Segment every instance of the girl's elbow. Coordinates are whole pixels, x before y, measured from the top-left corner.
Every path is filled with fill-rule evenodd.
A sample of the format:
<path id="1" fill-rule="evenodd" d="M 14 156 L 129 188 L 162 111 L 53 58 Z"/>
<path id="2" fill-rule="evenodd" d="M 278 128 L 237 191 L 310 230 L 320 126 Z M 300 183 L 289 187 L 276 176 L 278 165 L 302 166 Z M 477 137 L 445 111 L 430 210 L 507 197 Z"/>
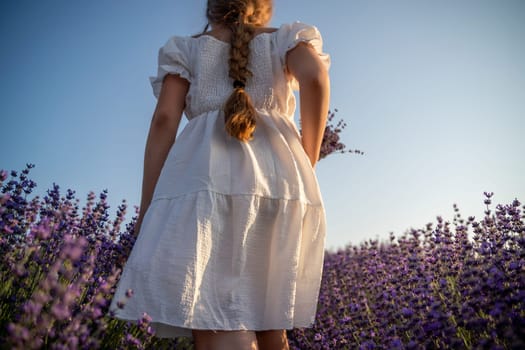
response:
<path id="1" fill-rule="evenodd" d="M 329 91 L 330 87 L 330 81 L 328 72 L 326 70 L 322 70 L 322 71 L 318 76 L 316 79 L 318 85 L 322 87 L 324 89 L 328 91 Z"/>
<path id="2" fill-rule="evenodd" d="M 157 111 L 154 115 L 151 123 L 151 127 L 159 130 L 176 129 L 178 126 L 178 122 L 177 120 L 181 118 L 176 118 L 172 115 L 170 113 L 166 113 L 161 111 Z"/>
<path id="3" fill-rule="evenodd" d="M 330 81 L 328 73 L 324 70 L 320 70 L 317 74 L 306 77 L 300 81 L 299 80 L 299 85 L 302 90 L 304 88 L 309 89 L 313 89 L 321 92 L 324 91 L 328 92 L 330 88 Z"/>

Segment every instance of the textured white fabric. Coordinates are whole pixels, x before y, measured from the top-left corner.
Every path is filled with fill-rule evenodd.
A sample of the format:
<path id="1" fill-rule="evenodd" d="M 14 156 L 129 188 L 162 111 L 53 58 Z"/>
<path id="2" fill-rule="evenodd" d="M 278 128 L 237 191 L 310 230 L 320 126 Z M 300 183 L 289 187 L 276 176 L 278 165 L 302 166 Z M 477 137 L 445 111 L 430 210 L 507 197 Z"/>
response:
<path id="1" fill-rule="evenodd" d="M 300 136 L 293 120 L 296 104 L 292 89 L 297 84 L 285 75 L 286 53 L 303 40 L 314 47 L 328 68 L 329 56 L 323 52 L 321 35 L 315 27 L 296 22 L 283 25 L 275 32 L 259 34 L 251 42 L 250 68 L 253 74 L 246 86 L 258 113 L 256 129 L 253 140 L 243 143 L 227 135 L 224 129 L 223 103 L 232 91 L 232 82 L 228 75 L 229 44 L 208 35 L 197 37 L 171 37 L 159 51 L 158 75 L 150 78 L 155 96 L 159 96 L 163 78 L 168 74 L 177 74 L 191 82 L 184 111 L 189 121 L 170 150 L 156 186 L 152 202 L 144 218 L 139 235 L 123 271 L 110 307 L 120 319 L 136 320 L 146 311 L 152 318 L 154 327 L 159 337 L 191 336 L 191 329 L 234 330 L 286 329 L 309 326 L 314 320 L 321 277 L 325 236 L 325 213 L 316 177 L 301 143 Z M 128 287 L 135 293 L 123 309 L 117 309 L 116 302 L 123 299 Z"/>

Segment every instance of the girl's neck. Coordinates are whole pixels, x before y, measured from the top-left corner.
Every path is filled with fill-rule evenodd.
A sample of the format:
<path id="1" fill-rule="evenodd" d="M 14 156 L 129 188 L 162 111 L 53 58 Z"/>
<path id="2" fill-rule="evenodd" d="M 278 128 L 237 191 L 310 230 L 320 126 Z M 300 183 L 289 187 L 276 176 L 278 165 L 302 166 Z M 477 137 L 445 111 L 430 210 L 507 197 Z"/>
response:
<path id="1" fill-rule="evenodd" d="M 212 34 L 212 35 L 218 39 L 225 41 L 229 41 L 231 36 L 231 30 L 226 26 L 222 24 L 212 24 L 210 25 L 211 29 L 208 33 Z"/>

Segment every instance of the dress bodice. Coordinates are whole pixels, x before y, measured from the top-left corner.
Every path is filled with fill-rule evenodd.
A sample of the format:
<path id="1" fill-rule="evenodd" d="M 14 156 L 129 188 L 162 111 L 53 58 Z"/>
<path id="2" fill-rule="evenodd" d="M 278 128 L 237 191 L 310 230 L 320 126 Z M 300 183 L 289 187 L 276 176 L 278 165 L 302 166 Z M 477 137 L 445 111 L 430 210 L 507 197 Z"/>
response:
<path id="1" fill-rule="evenodd" d="M 166 74 L 177 74 L 186 79 L 191 83 L 186 99 L 185 114 L 189 120 L 205 113 L 216 110 L 221 110 L 224 103 L 232 91 L 232 80 L 228 75 L 228 63 L 230 44 L 209 35 L 203 35 L 196 37 L 186 37 L 172 36 L 159 51 L 159 69 L 157 77 L 151 77 L 154 93 L 158 97 L 163 79 Z M 273 111 L 292 119 L 297 104 L 292 90 L 297 87 L 295 80 L 285 74 L 286 53 L 299 42 L 303 41 L 308 43 L 315 48 L 324 63 L 329 67 L 330 61 L 329 55 L 322 52 L 322 39 L 316 27 L 297 22 L 290 24 L 285 24 L 275 31 L 261 33 L 255 36 L 250 43 L 251 52 L 248 67 L 253 74 L 247 81 L 246 90 L 252 99 L 255 109 Z"/>

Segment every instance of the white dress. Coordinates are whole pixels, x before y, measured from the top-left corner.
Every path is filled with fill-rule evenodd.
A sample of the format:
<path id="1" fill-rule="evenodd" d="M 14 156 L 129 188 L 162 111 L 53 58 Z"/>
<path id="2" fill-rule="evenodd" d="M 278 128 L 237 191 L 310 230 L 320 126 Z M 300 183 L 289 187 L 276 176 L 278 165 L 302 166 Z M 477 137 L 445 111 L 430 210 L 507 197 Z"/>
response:
<path id="1" fill-rule="evenodd" d="M 159 96 L 165 74 L 179 75 L 191 82 L 184 112 L 189 120 L 169 152 L 155 189 L 152 202 L 144 217 L 140 232 L 123 271 L 110 307 L 119 319 L 136 320 L 145 312 L 152 317 L 152 324 L 159 337 L 191 336 L 191 329 L 230 330 L 253 330 L 286 329 L 309 326 L 314 322 L 322 270 L 325 235 L 325 214 L 317 179 L 301 143 L 300 135 L 293 119 L 296 106 L 293 90 L 298 82 L 287 78 L 284 72 L 286 53 L 300 42 L 307 42 L 314 47 L 327 67 L 330 63 L 329 55 L 322 52 L 322 38 L 316 27 L 297 22 L 283 25 L 276 32 L 257 34 L 250 43 L 251 51 L 249 68 L 253 73 L 246 86 L 258 113 L 254 139 L 244 144 L 226 134 L 222 106 L 232 91 L 232 81 L 228 76 L 229 44 L 208 35 L 197 37 L 171 37 L 159 51 L 158 76 L 150 78 L 155 96 Z M 122 310 L 115 305 L 130 287 L 134 293 Z"/>

